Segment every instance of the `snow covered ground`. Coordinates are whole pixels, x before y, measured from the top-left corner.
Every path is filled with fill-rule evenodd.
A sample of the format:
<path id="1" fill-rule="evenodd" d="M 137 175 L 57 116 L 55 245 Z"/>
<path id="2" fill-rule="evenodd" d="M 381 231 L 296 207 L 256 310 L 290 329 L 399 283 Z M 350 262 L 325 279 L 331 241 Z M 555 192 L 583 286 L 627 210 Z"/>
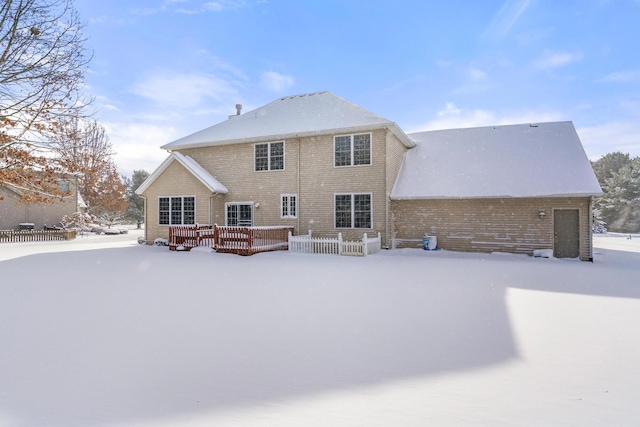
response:
<path id="1" fill-rule="evenodd" d="M 162 247 L 137 245 L 138 231 L 126 235 L 85 237 L 68 242 L 0 244 L 0 426 L 106 426 L 416 426 L 636 426 L 640 417 L 640 236 L 612 235 L 596 236 L 595 263 L 499 254 L 486 255 L 410 250 L 383 251 L 366 259 L 278 252 L 244 257 L 203 252 L 177 253 Z"/>

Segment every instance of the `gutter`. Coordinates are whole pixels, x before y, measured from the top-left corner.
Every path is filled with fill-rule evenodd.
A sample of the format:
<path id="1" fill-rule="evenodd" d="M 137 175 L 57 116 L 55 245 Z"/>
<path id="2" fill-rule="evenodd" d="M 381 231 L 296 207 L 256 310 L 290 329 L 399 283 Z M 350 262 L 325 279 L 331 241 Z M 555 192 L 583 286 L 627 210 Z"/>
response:
<path id="1" fill-rule="evenodd" d="M 142 198 L 144 202 L 143 210 L 144 214 L 143 216 L 144 222 L 144 239 L 147 243 L 148 245 L 148 217 L 147 200 L 147 196 L 143 194 L 138 194 L 138 196 Z"/>
<path id="2" fill-rule="evenodd" d="M 381 124 L 352 126 L 352 127 L 318 130 L 314 130 L 283 134 L 260 135 L 248 137 L 231 139 L 216 141 L 204 141 L 182 144 L 171 145 L 174 143 L 165 144 L 159 148 L 172 152 L 178 150 L 216 146 L 268 141 L 277 140 L 299 138 L 324 135 L 335 135 L 362 132 L 380 129 L 386 129 L 394 133 L 407 148 L 412 148 L 417 145 L 393 122 L 390 122 Z"/>

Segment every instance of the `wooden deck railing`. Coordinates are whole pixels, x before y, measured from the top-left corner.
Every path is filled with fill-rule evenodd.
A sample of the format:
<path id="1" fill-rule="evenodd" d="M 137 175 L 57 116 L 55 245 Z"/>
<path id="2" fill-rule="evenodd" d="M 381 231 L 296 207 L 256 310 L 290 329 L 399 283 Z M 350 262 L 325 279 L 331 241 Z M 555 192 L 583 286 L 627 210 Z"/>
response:
<path id="1" fill-rule="evenodd" d="M 233 253 L 241 255 L 250 255 L 260 252 L 288 249 L 288 233 L 294 231 L 294 227 L 277 226 L 261 227 L 252 227 L 205 225 L 192 225 L 188 226 L 171 226 L 169 230 L 169 249 L 174 250 L 178 249 L 187 250 L 197 246 L 206 246 L 214 248 L 217 252 L 226 253 Z"/>
<path id="2" fill-rule="evenodd" d="M 76 234 L 75 230 L 0 230 L 0 243 L 21 242 L 37 242 L 46 241 L 67 240 L 76 239 Z"/>
<path id="3" fill-rule="evenodd" d="M 201 245 L 200 240 L 209 234 L 212 236 L 214 231 L 214 226 L 210 225 L 206 225 L 196 224 L 197 225 L 169 226 L 169 250 L 189 250 L 194 247 Z"/>

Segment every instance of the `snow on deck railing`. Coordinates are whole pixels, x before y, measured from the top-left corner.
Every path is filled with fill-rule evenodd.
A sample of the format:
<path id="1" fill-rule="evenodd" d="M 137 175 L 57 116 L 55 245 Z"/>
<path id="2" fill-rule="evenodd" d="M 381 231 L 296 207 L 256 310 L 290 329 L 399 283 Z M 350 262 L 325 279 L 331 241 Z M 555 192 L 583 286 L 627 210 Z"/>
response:
<path id="1" fill-rule="evenodd" d="M 338 234 L 337 238 L 327 237 L 312 237 L 311 229 L 308 234 L 304 235 L 294 236 L 289 232 L 289 252 L 307 253 L 328 254 L 352 256 L 366 256 L 380 251 L 381 247 L 381 237 L 379 232 L 377 238 L 369 238 L 365 232 L 361 241 L 347 241 L 343 240 L 342 233 Z"/>
<path id="2" fill-rule="evenodd" d="M 214 248 L 217 252 L 250 255 L 260 252 L 279 250 L 286 250 L 288 246 L 288 233 L 293 231 L 295 227 L 281 226 L 269 226 L 253 227 L 237 226 L 197 225 L 185 226 L 171 226 L 169 232 L 169 246 L 171 250 L 188 250 L 197 246 L 206 246 Z"/>

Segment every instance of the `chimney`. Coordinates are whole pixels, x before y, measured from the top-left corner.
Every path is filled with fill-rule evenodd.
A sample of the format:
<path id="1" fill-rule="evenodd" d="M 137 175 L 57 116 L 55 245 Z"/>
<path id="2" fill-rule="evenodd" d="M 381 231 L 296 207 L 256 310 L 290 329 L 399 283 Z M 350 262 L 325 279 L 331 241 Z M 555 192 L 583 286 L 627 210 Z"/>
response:
<path id="1" fill-rule="evenodd" d="M 236 111 L 236 115 L 231 115 L 227 117 L 230 119 L 231 119 L 237 116 L 241 115 L 242 105 L 243 104 L 237 104 L 235 105 Z"/>

